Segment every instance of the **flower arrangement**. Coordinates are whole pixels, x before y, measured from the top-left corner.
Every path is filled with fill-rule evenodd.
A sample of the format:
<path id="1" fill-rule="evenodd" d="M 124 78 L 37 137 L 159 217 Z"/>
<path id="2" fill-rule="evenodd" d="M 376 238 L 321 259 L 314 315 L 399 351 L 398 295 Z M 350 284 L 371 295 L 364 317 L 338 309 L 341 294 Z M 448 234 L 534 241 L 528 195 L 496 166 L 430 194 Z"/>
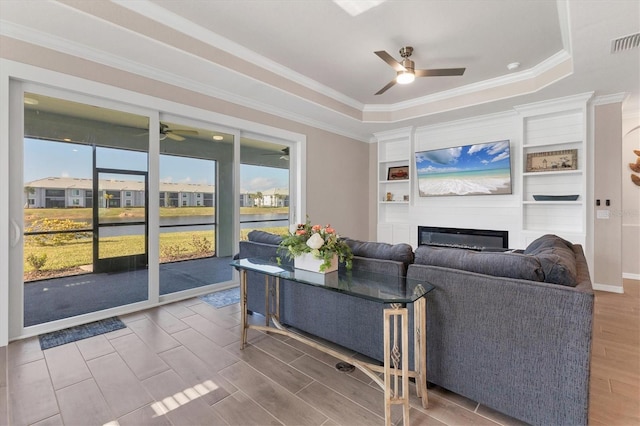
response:
<path id="1" fill-rule="evenodd" d="M 349 246 L 339 236 L 331 226 L 312 225 L 307 217 L 306 223 L 297 225 L 297 229 L 293 233 L 289 233 L 283 239 L 279 246 L 278 251 L 288 258 L 292 259 L 305 253 L 310 253 L 317 259 L 324 260 L 319 269 L 322 271 L 331 266 L 331 261 L 334 255 L 337 255 L 339 262 L 344 263 L 347 269 L 351 269 L 353 256 Z"/>

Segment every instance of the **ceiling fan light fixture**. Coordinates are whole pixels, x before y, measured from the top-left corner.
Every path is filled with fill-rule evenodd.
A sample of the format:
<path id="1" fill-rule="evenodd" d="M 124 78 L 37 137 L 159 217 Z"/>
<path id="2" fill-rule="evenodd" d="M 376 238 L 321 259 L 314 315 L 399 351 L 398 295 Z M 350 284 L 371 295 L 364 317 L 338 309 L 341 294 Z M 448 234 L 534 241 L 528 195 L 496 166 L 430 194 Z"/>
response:
<path id="1" fill-rule="evenodd" d="M 223 140 L 223 136 L 219 135 L 214 135 L 212 138 L 217 141 Z"/>
<path id="2" fill-rule="evenodd" d="M 396 78 L 396 82 L 399 84 L 408 84 L 412 83 L 415 79 L 415 76 L 413 72 L 407 71 L 399 71 L 398 74 Z"/>

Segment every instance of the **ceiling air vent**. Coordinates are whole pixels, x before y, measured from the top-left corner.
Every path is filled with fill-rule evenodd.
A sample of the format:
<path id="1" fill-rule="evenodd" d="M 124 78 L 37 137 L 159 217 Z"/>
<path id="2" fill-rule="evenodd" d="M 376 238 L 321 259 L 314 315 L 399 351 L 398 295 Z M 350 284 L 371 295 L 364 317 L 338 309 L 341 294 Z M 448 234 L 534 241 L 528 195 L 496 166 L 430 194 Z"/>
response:
<path id="1" fill-rule="evenodd" d="M 634 48 L 640 47 L 640 33 L 636 33 L 622 37 L 612 40 L 611 47 L 611 53 L 615 53 Z"/>

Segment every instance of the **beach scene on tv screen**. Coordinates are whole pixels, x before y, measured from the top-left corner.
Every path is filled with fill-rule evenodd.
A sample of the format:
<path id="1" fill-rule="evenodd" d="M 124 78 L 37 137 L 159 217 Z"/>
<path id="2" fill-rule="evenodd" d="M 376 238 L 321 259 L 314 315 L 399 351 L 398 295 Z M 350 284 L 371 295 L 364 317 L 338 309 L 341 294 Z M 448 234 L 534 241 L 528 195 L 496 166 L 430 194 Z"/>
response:
<path id="1" fill-rule="evenodd" d="M 476 195 L 511 194 L 510 144 L 508 140 L 425 151 L 415 153 L 419 193 L 420 197 L 456 195 Z"/>

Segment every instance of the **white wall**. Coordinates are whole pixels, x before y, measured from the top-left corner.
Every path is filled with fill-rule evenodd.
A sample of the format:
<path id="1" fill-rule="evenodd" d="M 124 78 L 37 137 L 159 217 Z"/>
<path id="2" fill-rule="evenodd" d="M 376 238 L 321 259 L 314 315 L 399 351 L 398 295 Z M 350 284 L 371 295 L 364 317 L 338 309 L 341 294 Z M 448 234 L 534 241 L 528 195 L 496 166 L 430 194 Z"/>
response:
<path id="1" fill-rule="evenodd" d="M 622 181 L 622 209 L 621 213 L 622 219 L 622 267 L 623 277 L 633 279 L 640 280 L 640 186 L 635 185 L 631 180 L 630 176 L 633 172 L 629 169 L 629 163 L 635 163 L 639 157 L 632 151 L 640 149 L 640 128 L 633 130 L 636 126 L 640 126 L 640 111 L 623 114 L 622 133 L 623 137 L 622 146 L 622 163 L 621 167 Z"/>

